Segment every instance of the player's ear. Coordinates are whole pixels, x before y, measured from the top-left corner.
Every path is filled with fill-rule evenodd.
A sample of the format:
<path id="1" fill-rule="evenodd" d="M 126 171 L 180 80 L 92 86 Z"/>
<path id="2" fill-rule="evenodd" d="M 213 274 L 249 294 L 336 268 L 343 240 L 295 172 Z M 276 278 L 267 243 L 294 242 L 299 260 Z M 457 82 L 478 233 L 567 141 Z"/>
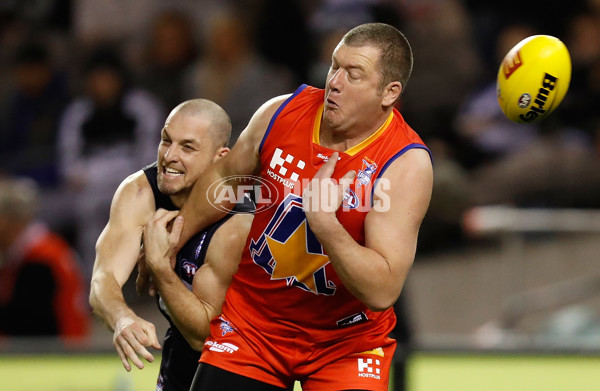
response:
<path id="1" fill-rule="evenodd" d="M 384 88 L 382 96 L 382 105 L 386 107 L 389 106 L 394 105 L 400 96 L 401 92 L 402 92 L 403 88 L 402 84 L 398 81 L 391 82 Z"/>
<path id="2" fill-rule="evenodd" d="M 215 153 L 215 157 L 214 161 L 216 161 L 226 155 L 230 152 L 230 148 L 226 147 L 222 147 L 218 149 L 216 155 Z"/>

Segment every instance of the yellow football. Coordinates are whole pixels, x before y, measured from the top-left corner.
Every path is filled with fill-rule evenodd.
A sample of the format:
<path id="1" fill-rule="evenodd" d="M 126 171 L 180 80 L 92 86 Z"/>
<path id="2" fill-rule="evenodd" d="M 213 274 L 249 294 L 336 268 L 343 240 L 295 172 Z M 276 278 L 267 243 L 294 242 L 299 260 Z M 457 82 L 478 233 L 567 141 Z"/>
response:
<path id="1" fill-rule="evenodd" d="M 555 37 L 547 35 L 534 35 L 523 40 L 514 46 L 506 55 L 501 63 L 497 76 L 497 95 L 499 104 L 506 117 L 512 121 L 519 123 L 533 123 L 546 117 L 557 108 L 563 99 L 569 87 L 571 76 L 571 60 L 568 50 L 562 41 Z"/>

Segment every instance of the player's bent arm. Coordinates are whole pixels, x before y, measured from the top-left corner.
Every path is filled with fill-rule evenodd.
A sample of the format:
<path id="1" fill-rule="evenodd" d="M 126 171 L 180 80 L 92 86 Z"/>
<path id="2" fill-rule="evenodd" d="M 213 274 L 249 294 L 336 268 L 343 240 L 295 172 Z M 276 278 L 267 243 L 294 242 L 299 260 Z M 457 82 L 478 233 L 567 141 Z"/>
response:
<path id="1" fill-rule="evenodd" d="M 109 221 L 96 243 L 96 255 L 90 293 L 90 303 L 95 312 L 113 331 L 113 343 L 124 367 L 128 371 L 132 370 L 129 361 L 142 370 L 144 366 L 140 356 L 150 362 L 154 361 L 154 356 L 145 348 L 151 346 L 159 350 L 160 346 L 154 324 L 138 317 L 126 303 L 122 292 L 122 288 L 135 266 L 139 255 L 142 231 L 144 224 L 154 212 L 155 206 L 153 193 L 143 171 L 138 171 L 124 180 L 115 193 L 111 206 Z"/>
<path id="2" fill-rule="evenodd" d="M 365 233 L 365 245 L 361 246 L 352 238 L 335 217 L 324 224 L 310 225 L 324 247 L 336 272 L 346 287 L 372 310 L 381 311 L 391 307 L 398 299 L 408 272 L 412 265 L 416 251 L 418 232 L 431 198 L 433 178 L 432 165 L 428 152 L 423 149 L 413 149 L 408 151 L 393 162 L 378 182 L 374 197 L 374 207 L 367 214 L 364 225 Z"/>
<path id="3" fill-rule="evenodd" d="M 181 210 L 181 214 L 184 218 L 185 222 L 180 239 L 180 246 L 187 241 L 197 232 L 220 219 L 226 214 L 225 210 L 233 208 L 234 204 L 230 202 L 221 202 L 219 209 L 210 205 L 215 203 L 215 195 L 219 193 L 219 189 L 210 187 L 216 183 L 221 183 L 221 186 L 230 186 L 235 189 L 240 183 L 238 178 L 229 182 L 223 180 L 234 175 L 249 175 L 256 174 L 260 168 L 259 147 L 273 115 L 280 106 L 290 95 L 284 95 L 269 100 L 257 110 L 229 153 L 206 169 L 203 174 L 195 183 L 187 200 Z"/>
<path id="4" fill-rule="evenodd" d="M 188 290 L 174 273 L 168 278 L 158 277 L 157 285 L 158 290 L 166 305 L 174 323 L 193 349 L 200 351 L 210 332 L 210 320 L 220 314 L 225 295 L 233 276 L 237 270 L 241 256 L 253 218 L 253 214 L 235 214 L 218 229 L 210 242 L 204 263 L 196 272 L 193 282 L 193 292 Z"/>
<path id="5" fill-rule="evenodd" d="M 133 314 L 132 310 L 126 304 L 122 292 L 122 288 L 128 279 L 136 264 L 139 254 L 143 226 L 153 213 L 155 208 L 153 195 L 149 184 L 142 171 L 138 171 L 127 178 L 121 183 L 114 195 L 111 206 L 109 221 L 100 235 L 96 244 L 96 256 L 92 275 L 89 300 L 94 312 L 114 331 L 118 320 L 123 316 Z"/>

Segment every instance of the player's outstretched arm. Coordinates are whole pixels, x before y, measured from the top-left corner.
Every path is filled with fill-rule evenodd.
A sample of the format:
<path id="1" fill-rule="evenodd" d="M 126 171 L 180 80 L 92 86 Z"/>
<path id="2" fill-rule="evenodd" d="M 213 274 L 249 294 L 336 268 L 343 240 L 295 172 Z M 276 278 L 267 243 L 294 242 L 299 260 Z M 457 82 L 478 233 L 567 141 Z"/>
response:
<path id="1" fill-rule="evenodd" d="M 220 202 L 220 208 L 213 207 L 215 200 L 215 195 L 219 194 L 219 188 L 210 186 L 218 183 L 222 186 L 230 186 L 235 190 L 240 183 L 239 177 L 230 181 L 226 179 L 234 175 L 249 175 L 256 174 L 260 166 L 259 147 L 271 119 L 278 108 L 290 95 L 286 95 L 271 99 L 260 107 L 253 116 L 248 125 L 240 135 L 236 143 L 228 154 L 206 169 L 194 185 L 188 198 L 181 210 L 181 215 L 186 219 L 179 245 L 181 246 L 186 242 L 197 232 L 220 219 L 226 214 L 225 209 L 232 209 L 234 204 L 230 202 Z"/>
<path id="2" fill-rule="evenodd" d="M 325 249 L 336 272 L 346 287 L 372 310 L 377 311 L 385 310 L 393 305 L 399 296 L 408 272 L 414 259 L 420 225 L 428 207 L 431 196 L 433 179 L 432 165 L 428 152 L 423 149 L 413 149 L 406 152 L 392 163 L 378 182 L 374 192 L 374 206 L 367 214 L 364 225 L 365 233 L 365 246 L 361 245 L 355 241 L 339 222 L 334 211 L 315 208 L 316 210 L 307 209 L 306 214 L 309 225 Z M 329 181 L 337 159 L 330 158 L 315 176 L 315 180 L 327 188 L 323 192 L 305 191 L 303 198 L 303 205 L 328 205 L 325 201 L 313 199 L 315 197 L 337 197 L 337 206 L 341 204 L 343 193 L 343 186 L 334 184 Z"/>
<path id="3" fill-rule="evenodd" d="M 146 259 L 156 285 L 173 321 L 193 349 L 201 350 L 205 339 L 209 334 L 210 320 L 220 314 L 226 291 L 230 284 L 233 275 L 237 270 L 241 256 L 253 218 L 253 214 L 236 214 L 219 227 L 210 241 L 206 257 L 202 266 L 196 271 L 193 281 L 193 291 L 189 290 L 175 273 L 170 265 L 181 228 L 182 218 L 178 216 L 173 225 L 170 233 L 167 228 L 170 220 L 176 215 L 160 209 L 154 216 L 144 232 L 144 239 L 147 244 Z"/>
<path id="4" fill-rule="evenodd" d="M 146 347 L 160 348 L 154 325 L 136 315 L 126 303 L 121 290 L 134 268 L 138 259 L 143 227 L 154 211 L 154 200 L 151 188 L 143 172 L 139 171 L 125 179 L 118 188 L 113 198 L 109 220 L 96 244 L 96 255 L 90 289 L 90 302 L 95 314 L 101 318 L 114 333 L 113 343 L 126 370 L 131 371 L 130 361 L 140 369 L 144 367 L 141 357 L 150 362 L 155 359 Z"/>

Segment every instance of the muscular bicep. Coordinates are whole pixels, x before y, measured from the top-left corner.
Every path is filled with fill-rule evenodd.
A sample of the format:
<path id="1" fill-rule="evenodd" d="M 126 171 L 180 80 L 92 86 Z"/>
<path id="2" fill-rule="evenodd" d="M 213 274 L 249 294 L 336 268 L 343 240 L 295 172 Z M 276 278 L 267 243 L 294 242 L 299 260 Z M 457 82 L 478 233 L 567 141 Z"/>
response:
<path id="1" fill-rule="evenodd" d="M 249 214 L 238 214 L 233 216 L 217 230 L 210 243 L 204 263 L 197 271 L 193 282 L 193 292 L 207 308 L 210 319 L 220 313 L 224 298 L 233 276 L 237 270 L 253 217 Z"/>
<path id="2" fill-rule="evenodd" d="M 388 261 L 389 269 L 393 276 L 403 280 L 414 259 L 417 243 L 417 239 L 420 226 L 428 207 L 431 196 L 433 179 L 431 160 L 427 151 L 423 149 L 412 149 L 393 162 L 377 183 L 374 193 L 374 204 L 365 221 L 365 245 L 381 254 Z"/>
<path id="3" fill-rule="evenodd" d="M 114 197 L 111 206 L 109 221 L 100 235 L 96 244 L 96 257 L 94 265 L 94 276 L 105 274 L 112 275 L 122 287 L 125 284 L 136 264 L 139 254 L 143 226 L 152 214 L 154 210 L 154 200 L 151 188 L 142 173 L 137 173 L 130 177 L 121 184 Z"/>

